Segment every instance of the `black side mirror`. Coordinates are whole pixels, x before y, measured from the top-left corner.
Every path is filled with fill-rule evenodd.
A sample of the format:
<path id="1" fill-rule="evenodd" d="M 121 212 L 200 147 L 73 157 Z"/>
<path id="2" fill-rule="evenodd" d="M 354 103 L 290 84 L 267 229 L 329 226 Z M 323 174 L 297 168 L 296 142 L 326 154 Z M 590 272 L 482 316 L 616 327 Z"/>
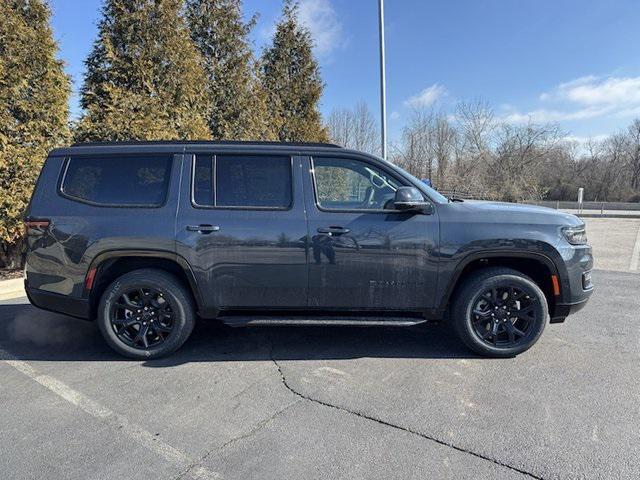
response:
<path id="1" fill-rule="evenodd" d="M 394 206 L 397 210 L 422 212 L 423 213 L 428 214 L 432 213 L 433 209 L 431 203 L 425 200 L 423 195 L 416 187 L 401 187 L 396 190 L 394 201 Z"/>

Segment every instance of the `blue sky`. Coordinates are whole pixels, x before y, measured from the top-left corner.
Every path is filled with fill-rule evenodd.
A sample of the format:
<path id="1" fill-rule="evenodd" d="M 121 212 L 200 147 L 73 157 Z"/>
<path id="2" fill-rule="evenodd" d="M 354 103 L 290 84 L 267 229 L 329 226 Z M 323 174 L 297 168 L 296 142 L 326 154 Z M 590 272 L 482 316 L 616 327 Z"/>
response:
<path id="1" fill-rule="evenodd" d="M 413 108 L 435 108 L 449 113 L 457 101 L 482 99 L 492 105 L 498 118 L 514 122 L 525 122 L 530 118 L 537 122 L 556 121 L 576 140 L 605 135 L 626 127 L 640 112 L 640 0 L 386 0 L 387 60 L 389 127 L 391 139 L 397 139 Z M 326 116 L 334 107 L 350 107 L 360 100 L 366 101 L 374 113 L 378 114 L 378 49 L 377 0 L 302 0 L 301 18 L 312 29 L 326 87 L 322 102 L 322 111 Z M 95 38 L 102 0 L 51 0 L 54 33 L 77 90 L 81 84 L 84 60 Z M 281 7 L 281 0 L 244 0 L 246 16 L 258 12 L 261 16 L 251 36 L 258 53 L 268 41 Z M 72 113 L 77 116 L 79 109 L 76 96 L 72 101 Z"/>

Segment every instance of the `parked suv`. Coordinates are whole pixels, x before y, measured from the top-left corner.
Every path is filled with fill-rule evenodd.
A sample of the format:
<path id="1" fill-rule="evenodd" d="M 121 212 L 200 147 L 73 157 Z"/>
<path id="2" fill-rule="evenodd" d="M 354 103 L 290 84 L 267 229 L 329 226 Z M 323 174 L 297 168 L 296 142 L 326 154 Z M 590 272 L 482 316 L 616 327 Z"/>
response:
<path id="1" fill-rule="evenodd" d="M 331 145 L 224 142 L 84 143 L 52 151 L 44 165 L 25 218 L 28 240 L 25 287 L 30 301 L 38 307 L 96 321 L 107 343 L 121 354 L 138 359 L 162 357 L 178 349 L 191 334 L 196 316 L 236 326 L 261 324 L 374 325 L 408 326 L 431 320 L 449 319 L 463 342 L 478 354 L 500 357 L 514 356 L 530 348 L 539 338 L 548 320 L 555 324 L 584 306 L 591 293 L 592 252 L 587 243 L 584 223 L 575 216 L 540 207 L 501 203 L 449 200 L 403 170 L 376 157 Z"/>

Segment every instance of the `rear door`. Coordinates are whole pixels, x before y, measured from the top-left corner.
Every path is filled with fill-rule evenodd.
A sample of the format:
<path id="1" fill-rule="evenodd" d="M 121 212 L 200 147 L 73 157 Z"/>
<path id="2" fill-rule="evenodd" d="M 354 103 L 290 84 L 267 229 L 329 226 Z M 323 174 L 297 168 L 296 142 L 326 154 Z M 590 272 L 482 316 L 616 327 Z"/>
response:
<path id="1" fill-rule="evenodd" d="M 192 266 L 208 309 L 279 309 L 305 307 L 307 303 L 306 224 L 300 158 L 285 154 L 225 153 L 185 155 L 180 205 L 177 223 L 177 250 Z"/>
<path id="2" fill-rule="evenodd" d="M 437 259 L 435 255 L 438 236 L 437 212 L 429 215 L 396 211 L 393 206 L 394 191 L 400 186 L 411 186 L 408 182 L 380 163 L 366 158 L 349 156 L 345 155 L 306 157 L 306 184 L 310 242 L 309 281 L 309 307 L 324 309 L 371 310 L 410 310 L 421 311 L 433 305 L 437 275 Z"/>

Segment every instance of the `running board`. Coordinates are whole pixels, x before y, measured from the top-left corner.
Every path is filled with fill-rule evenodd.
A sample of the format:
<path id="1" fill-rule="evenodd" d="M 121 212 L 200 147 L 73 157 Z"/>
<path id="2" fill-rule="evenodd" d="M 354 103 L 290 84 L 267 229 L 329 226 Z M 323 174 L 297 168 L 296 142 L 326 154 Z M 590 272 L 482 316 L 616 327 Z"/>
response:
<path id="1" fill-rule="evenodd" d="M 390 326 L 405 327 L 417 325 L 428 321 L 423 318 L 399 317 L 335 317 L 333 318 L 325 316 L 284 317 L 280 316 L 275 317 L 263 316 L 223 316 L 218 319 L 230 327 L 259 326 Z"/>

